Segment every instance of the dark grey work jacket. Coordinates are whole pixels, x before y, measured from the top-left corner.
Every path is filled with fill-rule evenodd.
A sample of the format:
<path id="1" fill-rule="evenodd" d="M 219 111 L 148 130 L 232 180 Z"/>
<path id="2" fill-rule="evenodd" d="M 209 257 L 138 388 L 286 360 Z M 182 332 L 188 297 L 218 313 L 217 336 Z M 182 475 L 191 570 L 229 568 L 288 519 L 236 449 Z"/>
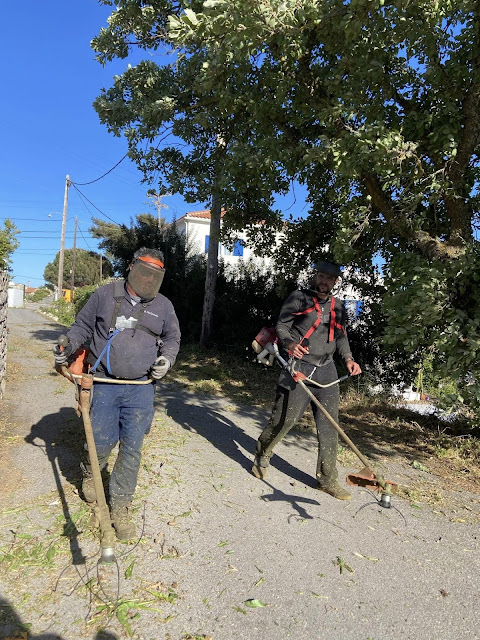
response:
<path id="1" fill-rule="evenodd" d="M 123 316 L 128 319 L 138 312 L 137 306 L 143 304 L 144 309 L 138 323 L 132 322 L 135 328 L 125 328 L 112 338 L 110 349 L 110 361 L 111 375 L 117 378 L 134 380 L 147 376 L 155 360 L 160 354 L 166 357 L 173 366 L 179 350 L 180 340 L 180 327 L 172 303 L 160 293 L 150 302 L 134 304 L 124 288 L 124 298 L 121 302 L 117 317 Z M 89 362 L 94 363 L 106 344 L 115 308 L 115 283 L 110 283 L 97 289 L 91 296 L 88 301 L 78 314 L 75 321 L 67 335 L 75 350 L 88 341 L 91 352 Z M 100 375 L 108 375 L 105 353 L 97 370 Z M 140 326 L 146 327 L 151 333 L 144 331 Z"/>
<path id="2" fill-rule="evenodd" d="M 336 327 L 334 331 L 334 339 L 329 342 L 331 296 L 325 301 L 319 301 L 322 314 L 322 319 L 320 324 L 309 338 L 309 353 L 302 358 L 302 362 L 309 363 L 322 366 L 332 359 L 336 350 L 345 361 L 353 357 L 352 356 L 346 330 L 346 313 L 343 301 L 336 298 L 334 307 L 336 318 L 336 322 L 342 326 L 344 330 Z M 294 315 L 315 306 L 313 292 L 308 289 L 296 290 L 287 298 L 282 307 L 276 326 L 277 334 L 285 350 L 291 341 L 299 342 L 318 318 L 315 310 L 307 314 L 301 315 Z"/>

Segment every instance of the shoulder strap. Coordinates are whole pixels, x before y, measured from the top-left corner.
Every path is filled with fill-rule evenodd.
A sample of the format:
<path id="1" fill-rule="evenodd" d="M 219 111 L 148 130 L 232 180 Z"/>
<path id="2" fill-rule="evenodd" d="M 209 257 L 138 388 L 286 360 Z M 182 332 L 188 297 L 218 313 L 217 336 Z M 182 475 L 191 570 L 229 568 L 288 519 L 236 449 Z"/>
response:
<path id="1" fill-rule="evenodd" d="M 315 321 L 299 342 L 300 344 L 311 336 L 321 322 L 322 316 L 322 312 L 317 298 L 313 297 L 314 305 L 300 312 L 297 312 L 292 315 L 305 315 L 315 311 L 317 312 L 317 317 Z M 334 332 L 335 328 L 340 328 L 345 335 L 345 328 L 340 323 L 336 321 L 336 314 L 335 307 L 336 299 L 332 295 L 330 309 L 329 337 L 328 340 L 330 342 L 334 340 Z"/>
<path id="2" fill-rule="evenodd" d="M 322 316 L 321 308 L 319 304 L 318 299 L 314 296 L 314 306 L 302 312 L 297 313 L 294 315 L 300 315 L 307 314 L 315 310 L 317 313 L 317 317 L 312 325 L 301 339 L 299 343 L 300 345 L 305 340 L 309 338 L 317 328 L 321 322 Z"/>
<path id="3" fill-rule="evenodd" d="M 120 280 L 115 281 L 114 293 L 115 305 L 110 325 L 109 333 L 115 330 L 116 322 L 122 301 L 125 296 L 125 288 L 124 281 Z"/>
<path id="4" fill-rule="evenodd" d="M 334 329 L 337 328 L 341 329 L 344 334 L 346 333 L 344 326 L 336 321 L 335 303 L 336 299 L 332 296 L 331 304 L 330 309 L 330 319 L 329 338 L 329 342 L 333 341 L 334 337 Z"/>
<path id="5" fill-rule="evenodd" d="M 115 305 L 110 324 L 109 333 L 115 332 L 115 327 L 121 304 L 125 296 L 125 290 L 124 281 L 118 279 L 115 283 L 114 293 Z M 132 316 L 133 318 L 137 319 L 137 323 L 134 332 L 139 329 L 156 338 L 160 338 L 160 334 L 152 331 L 139 323 L 141 323 L 141 318 L 145 310 L 145 303 L 138 302 Z"/>

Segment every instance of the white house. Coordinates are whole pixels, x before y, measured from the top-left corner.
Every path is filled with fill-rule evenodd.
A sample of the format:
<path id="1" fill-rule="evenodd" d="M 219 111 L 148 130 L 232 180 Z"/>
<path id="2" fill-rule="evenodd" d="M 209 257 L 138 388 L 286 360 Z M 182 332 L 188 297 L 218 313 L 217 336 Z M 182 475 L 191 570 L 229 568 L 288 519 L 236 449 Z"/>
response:
<path id="1" fill-rule="evenodd" d="M 195 254 L 199 255 L 206 254 L 208 250 L 210 234 L 210 210 L 203 210 L 189 212 L 175 221 L 176 226 L 180 233 L 184 234 L 191 249 Z M 219 246 L 219 255 L 227 265 L 234 266 L 238 264 L 239 260 L 248 261 L 252 261 L 259 266 L 263 266 L 268 267 L 271 262 L 270 258 L 256 256 L 250 248 L 246 244 L 246 234 L 240 231 L 232 250 L 220 243 Z M 223 220 L 225 213 L 223 210 L 221 215 Z"/>

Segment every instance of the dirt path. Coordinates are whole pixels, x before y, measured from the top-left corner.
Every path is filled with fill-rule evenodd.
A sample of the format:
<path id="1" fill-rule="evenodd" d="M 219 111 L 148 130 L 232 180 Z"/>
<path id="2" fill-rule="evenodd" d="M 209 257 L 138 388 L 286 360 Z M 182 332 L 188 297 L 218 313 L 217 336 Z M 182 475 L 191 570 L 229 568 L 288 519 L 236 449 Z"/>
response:
<path id="1" fill-rule="evenodd" d="M 73 386 L 52 372 L 51 346 L 62 329 L 30 308 L 9 310 L 9 374 L 6 397 L 0 405 L 2 505 L 0 511 L 0 638 L 18 637 L 38 640 L 119 639 L 130 634 L 142 640 L 231 640 L 235 638 L 250 640 L 423 640 L 478 639 L 478 613 L 480 602 L 478 524 L 469 519 L 479 511 L 479 495 L 462 492 L 462 507 L 450 512 L 416 507 L 394 498 L 395 509 L 381 509 L 367 492 L 355 488 L 352 502 L 344 504 L 314 490 L 315 444 L 311 434 L 292 434 L 278 447 L 266 482 L 249 475 L 254 443 L 266 418 L 265 412 L 223 398 L 194 395 L 167 382 L 157 386 L 155 422 L 146 442 L 136 502 L 136 517 L 145 527 L 138 545 L 116 545 L 118 567 L 97 569 L 98 535 L 88 527 L 90 513 L 78 495 L 79 472 L 77 462 L 82 445 L 82 426 L 73 409 Z M 389 479 L 401 481 L 412 469 L 390 468 Z"/>

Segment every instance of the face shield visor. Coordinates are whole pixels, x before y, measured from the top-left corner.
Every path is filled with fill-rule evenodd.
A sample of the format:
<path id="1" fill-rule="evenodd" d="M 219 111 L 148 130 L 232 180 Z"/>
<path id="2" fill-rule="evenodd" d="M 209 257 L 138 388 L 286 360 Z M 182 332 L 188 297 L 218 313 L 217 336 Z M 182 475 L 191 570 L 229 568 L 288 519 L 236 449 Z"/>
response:
<path id="1" fill-rule="evenodd" d="M 135 293 L 138 296 L 143 300 L 152 300 L 158 293 L 163 280 L 165 271 L 163 262 L 155 258 L 148 256 L 141 256 L 132 265 L 127 278 L 128 283 Z"/>

